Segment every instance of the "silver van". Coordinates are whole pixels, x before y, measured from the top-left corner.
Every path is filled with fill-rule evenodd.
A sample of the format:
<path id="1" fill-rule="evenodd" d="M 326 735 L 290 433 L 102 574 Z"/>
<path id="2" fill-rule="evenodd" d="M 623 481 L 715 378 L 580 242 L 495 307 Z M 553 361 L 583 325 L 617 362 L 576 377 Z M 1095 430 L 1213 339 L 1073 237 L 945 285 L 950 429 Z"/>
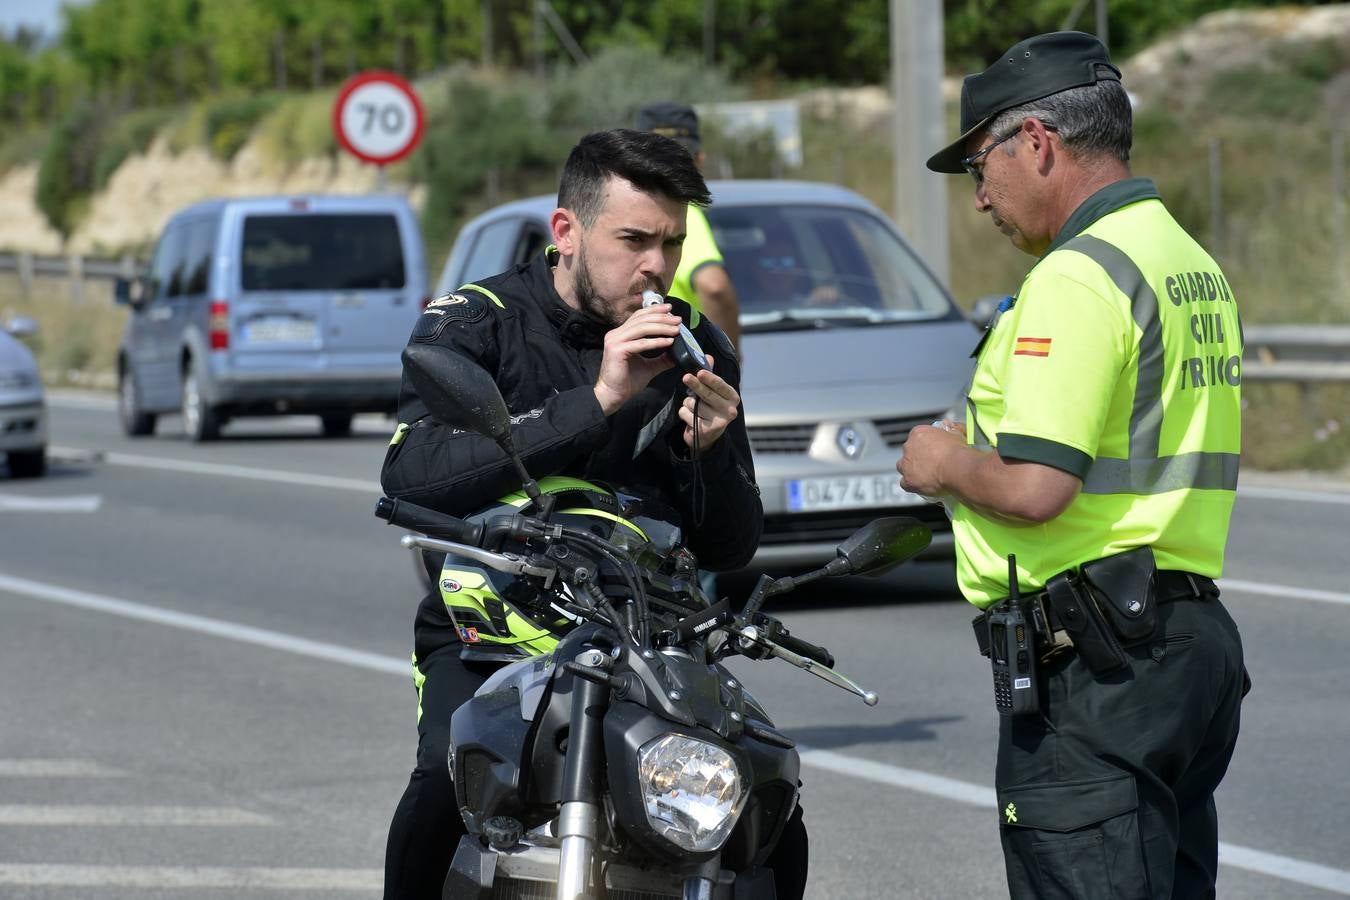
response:
<path id="1" fill-rule="evenodd" d="M 243 415 L 318 414 L 325 436 L 348 435 L 354 413 L 395 410 L 401 372 L 400 353 L 428 297 L 424 252 L 416 218 L 405 200 L 396 196 L 283 196 L 263 198 L 209 200 L 181 210 L 171 218 L 155 246 L 147 276 L 117 281 L 116 299 L 132 308 L 118 352 L 119 418 L 126 435 L 152 435 L 159 413 L 181 412 L 184 432 L 193 441 L 215 440 L 226 421 Z"/>

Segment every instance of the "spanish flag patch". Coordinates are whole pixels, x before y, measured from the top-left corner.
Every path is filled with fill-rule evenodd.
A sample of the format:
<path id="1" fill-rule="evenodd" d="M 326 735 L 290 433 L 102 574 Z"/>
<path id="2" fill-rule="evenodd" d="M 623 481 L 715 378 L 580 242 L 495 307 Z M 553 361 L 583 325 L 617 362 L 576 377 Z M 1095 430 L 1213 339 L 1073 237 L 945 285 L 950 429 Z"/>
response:
<path id="1" fill-rule="evenodd" d="M 1013 355 L 1023 355 L 1041 357 L 1047 357 L 1050 352 L 1052 338 L 1026 337 L 1017 337 Z"/>

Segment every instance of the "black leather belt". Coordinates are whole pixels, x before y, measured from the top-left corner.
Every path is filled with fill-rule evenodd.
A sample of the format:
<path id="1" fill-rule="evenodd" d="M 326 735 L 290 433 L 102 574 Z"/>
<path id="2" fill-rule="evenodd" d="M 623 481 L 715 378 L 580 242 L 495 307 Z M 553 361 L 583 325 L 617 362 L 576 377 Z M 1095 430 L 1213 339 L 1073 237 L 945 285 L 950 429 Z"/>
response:
<path id="1" fill-rule="evenodd" d="M 1211 578 L 1177 570 L 1158 570 L 1155 574 L 1156 599 L 1160 605 L 1184 600 L 1204 599 L 1218 596 L 1218 587 Z M 1046 602 L 1047 593 L 1042 591 L 1024 597 L 1027 601 L 1038 606 L 1043 611 L 1048 629 L 1053 634 L 1064 631 L 1063 626 L 1050 604 Z M 989 655 L 988 638 L 988 629 L 983 625 L 988 616 L 987 610 L 974 620 L 973 625 L 980 653 L 985 656 Z"/>
<path id="2" fill-rule="evenodd" d="M 1160 605 L 1178 601 L 1198 599 L 1217 596 L 1219 592 L 1216 584 L 1211 578 L 1177 570 L 1158 570 L 1155 574 L 1156 599 Z M 1031 596 L 1032 601 L 1039 603 L 1044 611 L 1048 627 L 1052 632 L 1062 630 L 1063 626 L 1058 619 L 1053 608 L 1045 602 L 1047 594 L 1043 591 Z"/>

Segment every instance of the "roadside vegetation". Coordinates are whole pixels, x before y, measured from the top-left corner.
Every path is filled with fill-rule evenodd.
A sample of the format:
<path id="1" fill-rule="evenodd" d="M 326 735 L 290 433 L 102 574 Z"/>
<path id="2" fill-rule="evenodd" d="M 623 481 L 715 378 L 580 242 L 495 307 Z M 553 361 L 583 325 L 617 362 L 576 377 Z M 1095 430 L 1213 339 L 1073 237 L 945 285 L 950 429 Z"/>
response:
<path id="1" fill-rule="evenodd" d="M 792 177 L 843 183 L 888 211 L 893 204 L 889 121 L 859 103 L 850 86 L 886 83 L 886 0 L 859 0 L 841 17 L 829 0 L 719 0 L 714 65 L 702 55 L 704 0 L 678 0 L 653 6 L 616 0 L 600 16 L 594 3 L 551 0 L 589 61 L 575 65 L 551 32 L 542 61 L 533 57 L 533 26 L 525 0 L 494 3 L 493 66 L 484 66 L 478 0 L 302 3 L 297 0 L 244 0 L 236 4 L 200 4 L 186 0 L 96 0 L 67 12 L 67 31 L 54 46 L 23 34 L 0 36 L 0 170 L 38 160 L 37 202 L 52 225 L 68 236 L 121 163 L 161 140 L 175 153 L 201 148 L 228 162 L 251 141 L 281 169 L 340 153 L 331 133 L 331 106 L 341 80 L 360 68 L 392 68 L 415 80 L 427 112 L 427 128 L 419 151 L 387 172 L 391 182 L 425 186 L 422 222 L 433 279 L 464 220 L 502 201 L 552 190 L 565 155 L 580 133 L 630 123 L 639 105 L 678 97 L 698 102 L 801 97 L 802 166 L 786 167 L 766 134 L 725 134 L 705 120 L 709 177 Z M 1350 322 L 1350 291 L 1338 279 L 1332 156 L 1335 129 L 1350 117 L 1350 37 L 1340 35 L 1301 53 L 1282 53 L 1187 81 L 1185 90 L 1140 91 L 1136 114 L 1135 173 L 1153 177 L 1178 220 L 1216 255 L 1234 287 L 1248 322 Z M 1340 426 L 1350 393 L 1334 386 L 1246 385 L 1249 413 L 1248 458 L 1263 467 L 1336 467 L 1350 457 L 1350 437 Z M 59 383 L 105 381 L 124 312 L 90 292 L 75 309 L 65 288 L 36 303 L 7 281 L 0 288 L 0 313 L 23 311 L 41 319 L 43 368 Z M 952 294 L 966 308 L 982 296 L 1014 292 L 1030 264 L 974 209 L 966 178 L 948 180 Z M 947 60 L 953 70 L 970 70 L 1021 35 L 1062 26 L 1074 0 L 1012 0 L 991 17 L 983 0 L 946 2 Z M 1112 42 L 1118 60 L 1227 3 L 1197 0 L 1167 4 L 1112 0 Z M 819 21 L 841 22 L 823 33 Z"/>

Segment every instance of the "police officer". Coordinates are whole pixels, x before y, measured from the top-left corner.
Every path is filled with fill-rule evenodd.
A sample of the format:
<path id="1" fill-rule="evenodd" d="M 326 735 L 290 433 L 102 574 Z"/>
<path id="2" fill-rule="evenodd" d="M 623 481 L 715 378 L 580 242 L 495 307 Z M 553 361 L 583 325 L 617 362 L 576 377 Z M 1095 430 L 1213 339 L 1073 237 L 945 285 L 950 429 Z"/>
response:
<path id="1" fill-rule="evenodd" d="M 707 187 L 686 150 L 663 136 L 616 129 L 583 137 L 565 164 L 551 227 L 554 246 L 531 261 L 433 301 L 415 325 L 410 341 L 440 345 L 477 361 L 492 374 L 514 416 L 513 441 L 531 473 L 604 481 L 649 496 L 678 511 L 690 547 L 703 565 L 718 569 L 744 566 L 756 550 L 763 518 L 738 392 L 739 368 L 728 338 L 706 318 L 692 330 L 714 367 L 695 376 L 674 368 L 668 353 L 652 360 L 642 354 L 670 347 L 686 309 L 681 303 L 641 307 L 643 290 L 664 291 L 680 257 L 688 205 L 708 203 Z M 419 693 L 417 764 L 391 824 L 386 856 L 386 898 L 439 897 L 456 846 L 464 832 L 446 762 L 451 713 L 470 698 L 488 672 L 461 661 L 456 629 L 435 589 L 420 606 L 415 624 L 415 680 Z M 492 440 L 435 422 L 405 376 L 400 399 L 399 422 L 381 473 L 385 493 L 451 514 L 468 515 L 521 486 L 517 473 Z M 805 881 L 806 834 L 798 817 L 785 837 L 786 862 L 773 867 L 783 897 L 800 897 Z"/>
<path id="2" fill-rule="evenodd" d="M 964 426 L 949 422 L 913 430 L 898 466 L 906 490 L 953 500 L 960 589 L 980 610 L 999 609 L 1012 592 L 1007 555 L 1015 556 L 1017 591 L 1045 622 L 1037 644 L 1039 712 L 1001 717 L 996 779 L 1001 836 L 1012 897 L 1214 897 L 1218 827 L 1213 796 L 1233 753 L 1246 684 L 1240 637 L 1211 580 L 1219 576 L 1237 477 L 1242 342 L 1237 307 L 1219 265 L 1171 218 L 1151 180 L 1130 176 L 1131 105 L 1103 44 L 1085 33 L 1061 32 L 1024 39 L 962 85 L 960 138 L 928 160 L 930 170 L 973 177 L 976 205 L 1017 248 L 1037 259 L 1016 296 L 981 341 Z"/>
<path id="3" fill-rule="evenodd" d="M 679 266 L 671 283 L 670 294 L 686 301 L 713 320 L 739 349 L 740 326 L 738 298 L 705 214 L 699 206 L 690 204 L 686 226 L 686 237 Z M 699 168 L 703 166 L 706 157 L 701 146 L 698 117 L 693 107 L 671 102 L 649 104 L 639 110 L 634 127 L 638 130 L 658 133 L 676 140 L 690 152 Z"/>

